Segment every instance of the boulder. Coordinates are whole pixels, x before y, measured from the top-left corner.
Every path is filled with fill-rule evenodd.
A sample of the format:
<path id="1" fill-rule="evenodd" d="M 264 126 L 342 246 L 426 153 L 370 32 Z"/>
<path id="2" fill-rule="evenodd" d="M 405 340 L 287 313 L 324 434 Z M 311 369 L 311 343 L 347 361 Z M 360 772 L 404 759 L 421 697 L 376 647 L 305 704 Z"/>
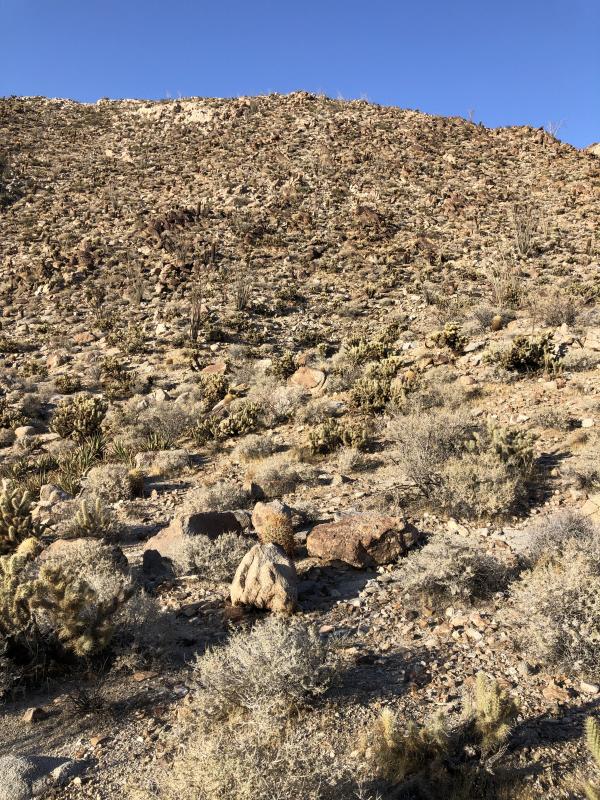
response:
<path id="1" fill-rule="evenodd" d="M 135 468 L 142 470 L 145 474 L 156 477 L 172 475 L 183 470 L 188 466 L 190 461 L 189 454 L 186 449 L 179 449 L 175 450 L 153 451 L 138 453 L 135 458 Z"/>
<path id="2" fill-rule="evenodd" d="M 317 389 L 323 385 L 326 377 L 324 372 L 320 370 L 303 366 L 300 366 L 289 379 L 291 383 L 306 389 L 311 390 Z"/>
<path id="3" fill-rule="evenodd" d="M 600 328 L 592 328 L 587 331 L 586 337 L 584 341 L 584 347 L 593 350 L 600 351 Z"/>
<path id="4" fill-rule="evenodd" d="M 203 512 L 175 517 L 168 526 L 147 541 L 144 547 L 144 551 L 155 550 L 162 556 L 166 558 L 173 558 L 180 552 L 187 538 L 203 534 L 213 540 L 225 532 L 233 532 L 242 533 L 250 527 L 250 518 L 248 513 L 243 511 L 229 511 L 225 512 Z"/>
<path id="5" fill-rule="evenodd" d="M 418 540 L 419 534 L 415 528 L 407 524 L 403 518 L 396 516 L 389 516 L 370 512 L 348 515 L 337 522 L 320 524 L 314 527 L 307 538 L 307 546 L 308 554 L 325 560 L 341 561 L 358 568 L 364 568 L 391 563 L 407 553 L 408 549 Z"/>
<path id="6" fill-rule="evenodd" d="M 292 510 L 285 504 L 279 500 L 275 500 L 270 502 L 257 502 L 252 513 L 252 528 L 259 534 L 263 531 L 265 527 L 281 519 L 282 514 L 292 520 Z"/>
<path id="7" fill-rule="evenodd" d="M 0 756 L 0 800 L 25 800 L 43 795 L 44 790 L 63 786 L 75 777 L 80 775 L 90 766 L 90 762 L 82 760 L 77 761 L 63 757 L 41 756 L 30 755 L 24 756 L 11 754 Z"/>
<path id="8" fill-rule="evenodd" d="M 293 612 L 297 604 L 298 595 L 297 576 L 294 564 L 277 545 L 271 544 L 260 545 L 256 544 L 243 558 L 237 570 L 231 586 L 231 601 L 234 606 L 241 605 L 253 606 L 260 609 L 266 609 L 276 612 Z"/>

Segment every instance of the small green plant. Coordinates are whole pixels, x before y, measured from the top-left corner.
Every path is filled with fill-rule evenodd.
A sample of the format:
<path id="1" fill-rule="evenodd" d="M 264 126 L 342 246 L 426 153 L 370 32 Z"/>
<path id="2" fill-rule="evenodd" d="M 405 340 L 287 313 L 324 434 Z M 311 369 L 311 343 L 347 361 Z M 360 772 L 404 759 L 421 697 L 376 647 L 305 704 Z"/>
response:
<path id="1" fill-rule="evenodd" d="M 69 527 L 69 532 L 72 537 L 106 537 L 113 533 L 114 525 L 114 520 L 111 514 L 107 511 L 100 498 L 96 498 L 93 502 L 87 500 L 83 500 Z"/>
<path id="2" fill-rule="evenodd" d="M 74 397 L 65 399 L 56 409 L 52 418 L 51 430 L 57 433 L 63 438 L 71 438 L 80 443 L 99 435 L 101 431 L 101 426 L 108 408 L 107 403 L 102 398 L 91 395 L 80 394 Z"/>

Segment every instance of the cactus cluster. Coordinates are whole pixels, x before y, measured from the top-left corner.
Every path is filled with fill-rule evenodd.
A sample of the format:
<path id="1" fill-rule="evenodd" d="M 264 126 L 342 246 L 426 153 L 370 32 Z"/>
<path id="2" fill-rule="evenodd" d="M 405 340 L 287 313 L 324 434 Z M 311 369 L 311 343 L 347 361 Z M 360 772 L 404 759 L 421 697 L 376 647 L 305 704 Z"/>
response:
<path id="1" fill-rule="evenodd" d="M 513 699 L 499 687 L 498 683 L 478 674 L 472 705 L 466 710 L 461 721 L 452 728 L 441 714 L 427 724 L 420 726 L 412 722 L 402 726 L 389 709 L 383 711 L 363 741 L 363 746 L 380 777 L 395 786 L 394 796 L 463 798 L 468 797 L 497 797 L 492 787 L 497 789 L 501 774 L 494 775 L 488 768 L 487 760 L 492 753 L 501 754 L 518 712 L 518 707 Z"/>
<path id="2" fill-rule="evenodd" d="M 467 341 L 459 324 L 455 322 L 447 322 L 443 329 L 433 334 L 433 341 L 440 346 L 445 346 L 456 353 L 461 353 L 466 345 Z"/>
<path id="3" fill-rule="evenodd" d="M 259 540 L 262 544 L 267 544 L 271 543 L 280 546 L 289 557 L 293 557 L 295 550 L 295 542 L 292 522 L 288 515 L 284 513 L 273 512 L 262 522 L 260 530 L 257 532 Z"/>
<path id="4" fill-rule="evenodd" d="M 284 380 L 288 379 L 296 370 L 296 363 L 294 353 L 290 350 L 285 350 L 280 356 L 273 359 L 268 372 L 278 378 Z"/>
<path id="5" fill-rule="evenodd" d="M 90 395 L 81 394 L 76 396 L 67 398 L 57 407 L 52 418 L 51 429 L 63 438 L 72 438 L 80 443 L 99 435 L 101 431 L 101 426 L 108 407 L 106 401 L 101 398 Z"/>
<path id="6" fill-rule="evenodd" d="M 49 618 L 56 637 L 69 650 L 78 656 L 86 656 L 106 648 L 112 636 L 115 612 L 128 600 L 132 592 L 131 586 L 122 585 L 119 591 L 106 598 L 100 598 L 97 593 L 86 581 L 55 565 L 45 564 L 41 569 L 32 589 L 28 601 L 31 612 L 35 614 L 41 613 Z"/>
<path id="7" fill-rule="evenodd" d="M 111 534 L 114 526 L 113 516 L 106 508 L 99 497 L 97 497 L 91 501 L 83 500 L 73 519 L 72 523 L 69 529 L 71 536 L 78 537 L 105 537 Z"/>
<path id="8" fill-rule="evenodd" d="M 198 421 L 192 432 L 193 437 L 200 446 L 210 441 L 218 441 L 232 437 L 244 435 L 252 432 L 257 428 L 261 410 L 259 404 L 249 401 L 242 401 L 235 407 L 231 409 L 226 417 L 208 416 Z"/>
<path id="9" fill-rule="evenodd" d="M 16 638 L 25 632 L 33 624 L 29 605 L 29 599 L 34 590 L 34 582 L 24 577 L 25 570 L 35 558 L 43 547 L 37 537 L 32 536 L 21 541 L 12 554 L 0 556 L 0 633 L 4 639 L 9 637 Z"/>
<path id="10" fill-rule="evenodd" d="M 32 517 L 33 500 L 28 491 L 20 488 L 17 484 L 4 479 L 0 487 L 0 555 L 12 552 L 22 542 L 30 537 L 39 535 L 39 525 Z"/>
<path id="11" fill-rule="evenodd" d="M 313 455 L 330 453 L 344 446 L 360 450 L 366 447 L 369 437 L 367 427 L 359 421 L 353 421 L 343 422 L 333 418 L 329 418 L 309 432 L 309 446 Z"/>
<path id="12" fill-rule="evenodd" d="M 516 336 L 508 349 L 492 356 L 491 359 L 507 370 L 522 373 L 538 371 L 543 370 L 547 372 L 557 372 L 560 368 L 560 361 L 556 347 L 553 341 L 552 334 L 546 333 L 536 337 L 523 335 Z"/>

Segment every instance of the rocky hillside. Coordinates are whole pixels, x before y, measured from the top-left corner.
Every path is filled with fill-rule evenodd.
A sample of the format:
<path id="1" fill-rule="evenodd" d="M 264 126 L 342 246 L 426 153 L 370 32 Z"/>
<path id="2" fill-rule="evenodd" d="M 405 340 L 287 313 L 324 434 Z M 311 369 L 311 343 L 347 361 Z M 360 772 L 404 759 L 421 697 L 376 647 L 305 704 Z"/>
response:
<path id="1" fill-rule="evenodd" d="M 468 121 L 296 93 L 234 100 L 100 101 L 93 105 L 40 98 L 0 98 L 0 703 L 0 800 L 30 797 L 30 790 L 72 800 L 279 800 L 583 798 L 600 760 L 598 640 L 600 636 L 600 159 L 591 151 L 579 151 L 534 128 L 487 129 Z"/>

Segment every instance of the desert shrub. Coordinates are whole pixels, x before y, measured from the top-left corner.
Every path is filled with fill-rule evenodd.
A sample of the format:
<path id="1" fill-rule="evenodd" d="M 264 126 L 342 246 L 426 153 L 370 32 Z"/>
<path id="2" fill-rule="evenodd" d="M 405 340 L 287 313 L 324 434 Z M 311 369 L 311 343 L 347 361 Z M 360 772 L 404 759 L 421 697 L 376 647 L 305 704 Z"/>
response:
<path id="1" fill-rule="evenodd" d="M 584 451 L 579 454 L 575 457 L 570 459 L 565 468 L 565 474 L 569 476 L 574 484 L 579 488 L 587 491 L 595 489 L 600 486 L 600 452 L 598 448 L 600 441 L 599 437 L 595 437 L 590 438 Z"/>
<path id="2" fill-rule="evenodd" d="M 511 213 L 515 247 L 517 252 L 520 256 L 526 257 L 532 253 L 534 246 L 534 238 L 540 223 L 540 212 L 538 208 L 530 203 L 522 203 L 513 205 Z"/>
<path id="3" fill-rule="evenodd" d="M 233 532 L 225 532 L 214 539 L 201 535 L 188 537 L 181 552 L 173 559 L 179 569 L 184 572 L 194 571 L 204 578 L 220 582 L 231 581 L 239 564 L 252 545 L 252 540 L 241 534 Z"/>
<path id="4" fill-rule="evenodd" d="M 232 456 L 239 461 L 244 462 L 249 462 L 264 459 L 274 454 L 278 448 L 270 433 L 265 435 L 257 434 L 250 434 L 237 444 L 233 451 Z"/>
<path id="5" fill-rule="evenodd" d="M 362 746 L 368 761 L 375 773 L 386 782 L 390 795 L 401 800 L 412 798 L 432 800 L 465 800 L 484 797 L 493 800 L 511 796 L 508 792 L 511 783 L 516 783 L 517 775 L 490 769 L 492 763 L 498 761 L 518 714 L 518 707 L 513 699 L 495 682 L 479 672 L 476 681 L 473 699 L 467 704 L 462 717 L 453 727 L 441 714 L 423 726 L 415 723 L 402 724 L 388 709 L 384 710 L 364 738 Z"/>
<path id="6" fill-rule="evenodd" d="M 234 481 L 219 481 L 209 486 L 204 486 L 190 493 L 186 501 L 186 506 L 191 510 L 207 512 L 216 512 L 242 509 L 248 505 L 250 498 L 249 492 Z"/>
<path id="7" fill-rule="evenodd" d="M 248 400 L 256 404 L 261 410 L 261 416 L 267 426 L 272 427 L 287 421 L 292 418 L 305 401 L 306 397 L 306 391 L 298 386 L 278 384 L 273 378 L 261 379 L 259 383 L 252 387 L 248 393 Z"/>
<path id="8" fill-rule="evenodd" d="M 228 391 L 229 383 L 225 376 L 220 374 L 213 374 L 211 375 L 203 374 L 198 375 L 198 385 L 201 391 L 201 408 L 204 413 L 209 411 L 220 401 L 224 398 Z"/>
<path id="9" fill-rule="evenodd" d="M 67 398 L 61 402 L 54 412 L 51 423 L 51 429 L 63 438 L 72 438 L 77 442 L 81 443 L 101 433 L 101 426 L 107 410 L 107 404 L 102 398 L 81 394 L 76 396 Z"/>
<path id="10" fill-rule="evenodd" d="M 589 518 L 576 511 L 566 510 L 554 513 L 538 520 L 528 527 L 527 531 L 529 538 L 527 550 L 529 557 L 534 564 L 546 555 L 551 557 L 564 551 L 565 546 L 572 538 L 582 544 L 588 541 L 592 547 L 595 539 L 600 543 L 600 533 Z"/>
<path id="11" fill-rule="evenodd" d="M 535 317 L 539 319 L 545 325 L 553 327 L 558 327 L 564 324 L 571 326 L 576 323 L 579 313 L 579 309 L 574 297 L 569 297 L 565 291 L 555 291 L 545 296 L 537 299 L 532 303 L 532 311 Z"/>
<path id="12" fill-rule="evenodd" d="M 84 442 L 74 449 L 66 452 L 59 456 L 55 482 L 65 491 L 73 495 L 77 494 L 81 487 L 82 480 L 92 467 L 98 463 L 102 456 L 104 444 L 101 437 L 97 436 Z"/>
<path id="13" fill-rule="evenodd" d="M 108 463 L 95 466 L 90 469 L 85 478 L 85 493 L 97 496 L 110 503 L 118 501 L 132 499 L 132 485 L 130 473 L 130 469 L 125 465 Z"/>
<path id="14" fill-rule="evenodd" d="M 285 452 L 252 463 L 248 468 L 246 474 L 247 478 L 257 483 L 266 495 L 272 499 L 294 491 L 301 479 L 296 466 Z"/>
<path id="15" fill-rule="evenodd" d="M 593 541 L 571 537 L 557 553 L 543 557 L 510 588 L 515 611 L 522 616 L 519 631 L 519 643 L 529 657 L 550 667 L 583 674 L 594 679 L 600 678 L 600 662 L 598 646 L 600 639 L 600 550 Z"/>
<path id="16" fill-rule="evenodd" d="M 458 601 L 469 602 L 488 598 L 495 592 L 505 588 L 512 572 L 501 562 L 487 552 L 481 544 L 458 534 L 442 532 L 435 535 L 419 550 L 413 552 L 403 561 L 401 577 L 402 588 L 407 594 L 421 598 L 425 605 L 439 607 Z"/>
<path id="17" fill-rule="evenodd" d="M 20 487 L 15 483 L 4 479 L 0 485 L 0 555 L 13 552 L 20 543 L 31 537 L 38 537 L 40 533 L 39 524 L 32 518 L 33 498 L 27 490 Z"/>
<path id="18" fill-rule="evenodd" d="M 359 450 L 365 449 L 369 443 L 370 436 L 368 426 L 360 420 L 341 420 L 329 418 L 324 422 L 312 429 L 309 433 L 309 446 L 313 454 L 325 454 L 333 452 L 342 447 L 353 447 Z"/>
<path id="19" fill-rule="evenodd" d="M 225 644 L 208 651 L 195 662 L 194 676 L 200 688 L 197 697 L 197 703 L 200 709 L 211 717 L 225 719 L 241 712 L 268 711 L 272 713 L 286 713 L 323 693 L 328 687 L 331 677 L 331 654 L 314 627 L 299 622 L 274 616 L 255 626 L 250 632 L 240 631 L 234 632 Z"/>
<path id="20" fill-rule="evenodd" d="M 134 392 L 133 380 L 127 368 L 118 357 L 112 356 L 104 359 L 101 368 L 101 384 L 102 390 L 109 400 L 123 399 L 131 397 Z"/>
<path id="21" fill-rule="evenodd" d="M 363 469 L 367 464 L 365 456 L 357 448 L 351 447 L 342 447 L 337 454 L 337 465 L 340 473 L 345 474 Z"/>
<path id="22" fill-rule="evenodd" d="M 478 518 L 506 514 L 517 510 L 526 502 L 530 484 L 535 472 L 535 463 L 532 437 L 520 430 L 490 425 L 475 429 L 462 414 L 428 413 L 409 416 L 395 420 L 390 425 L 391 434 L 399 444 L 398 461 L 406 477 L 411 480 L 426 499 L 448 512 L 464 518 Z"/>
<path id="23" fill-rule="evenodd" d="M 523 335 L 519 335 L 514 338 L 511 344 L 506 350 L 490 354 L 490 359 L 506 370 L 522 373 L 534 372 L 539 370 L 556 371 L 560 365 L 557 349 L 553 342 L 551 334 L 542 334 L 536 337 Z"/>
<path id="24" fill-rule="evenodd" d="M 222 418 L 212 415 L 200 419 L 191 431 L 192 436 L 198 445 L 202 445 L 212 441 L 220 441 L 232 437 L 244 435 L 252 432 L 258 427 L 262 412 L 261 406 L 253 402 L 240 400 L 236 404 L 232 403 L 226 416 Z"/>

